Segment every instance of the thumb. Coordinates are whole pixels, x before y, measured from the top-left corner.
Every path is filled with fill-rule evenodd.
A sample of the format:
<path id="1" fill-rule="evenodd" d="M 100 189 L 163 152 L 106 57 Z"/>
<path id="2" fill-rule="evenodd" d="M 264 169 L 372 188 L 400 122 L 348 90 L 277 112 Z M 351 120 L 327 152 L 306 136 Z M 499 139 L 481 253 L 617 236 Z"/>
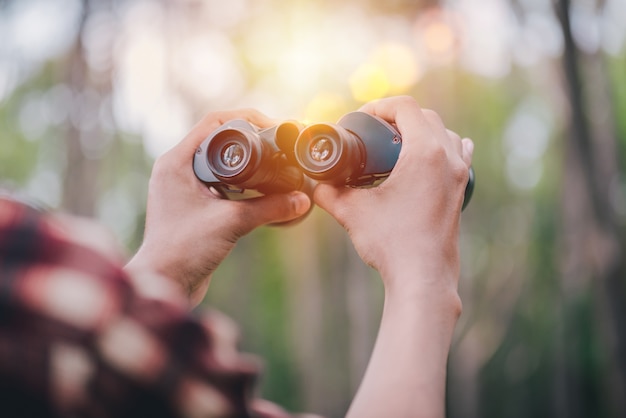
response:
<path id="1" fill-rule="evenodd" d="M 296 191 L 286 194 L 277 194 L 267 195 L 252 199 L 239 201 L 243 209 L 243 228 L 246 233 L 259 226 L 271 223 L 280 223 L 293 220 L 307 213 L 311 206 L 311 201 L 305 193 Z"/>

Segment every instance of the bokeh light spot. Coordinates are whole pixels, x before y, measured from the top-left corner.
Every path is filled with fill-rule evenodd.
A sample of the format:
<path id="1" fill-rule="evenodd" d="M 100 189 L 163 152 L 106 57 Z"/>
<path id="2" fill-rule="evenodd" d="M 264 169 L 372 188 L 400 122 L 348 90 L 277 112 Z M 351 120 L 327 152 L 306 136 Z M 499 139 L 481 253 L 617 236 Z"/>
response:
<path id="1" fill-rule="evenodd" d="M 390 88 L 389 80 L 383 69 L 379 66 L 367 63 L 360 66 L 351 76 L 349 82 L 354 99 L 361 102 L 366 102 L 384 97 L 389 92 Z"/>
<path id="2" fill-rule="evenodd" d="M 443 22 L 433 22 L 428 26 L 427 26 L 424 32 L 424 37 L 426 45 L 431 52 L 438 54 L 449 53 L 454 46 L 455 37 L 453 32 L 449 25 L 448 25 Z"/>
<path id="3" fill-rule="evenodd" d="M 341 115 L 347 111 L 348 105 L 344 97 L 338 94 L 326 92 L 321 92 L 312 99 L 306 107 L 305 116 L 305 124 L 323 121 L 334 121 Z"/>
<path id="4" fill-rule="evenodd" d="M 388 84 L 389 94 L 393 95 L 406 93 L 418 80 L 421 75 L 421 71 L 415 51 L 406 45 L 395 43 L 384 43 L 377 47 L 372 54 L 372 62 L 384 72 Z"/>
<path id="5" fill-rule="evenodd" d="M 430 62 L 434 64 L 446 64 L 452 61 L 456 56 L 459 50 L 459 39 L 458 26 L 455 18 L 455 14 L 451 11 L 439 8 L 434 8 L 425 12 L 416 20 L 414 29 L 417 42 L 420 46 L 422 51 Z"/>

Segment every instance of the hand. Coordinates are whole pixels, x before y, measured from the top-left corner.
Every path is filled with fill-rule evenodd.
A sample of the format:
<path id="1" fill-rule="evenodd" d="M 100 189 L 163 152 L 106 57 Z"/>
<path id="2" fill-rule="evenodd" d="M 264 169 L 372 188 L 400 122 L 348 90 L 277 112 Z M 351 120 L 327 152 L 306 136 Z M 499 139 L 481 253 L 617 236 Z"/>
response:
<path id="1" fill-rule="evenodd" d="M 361 110 L 380 117 L 395 125 L 402 135 L 403 143 L 397 163 L 386 181 L 374 188 L 360 189 L 319 185 L 314 192 L 314 201 L 336 218 L 347 230 L 361 258 L 380 272 L 385 288 L 385 302 L 377 339 L 367 370 L 347 415 L 351 417 L 414 416 L 445 417 L 445 372 L 453 330 L 461 311 L 461 302 L 458 296 L 459 256 L 458 241 L 460 216 L 473 148 L 473 143 L 447 130 L 436 113 L 421 109 L 411 97 L 395 97 L 367 104 Z"/>
<path id="2" fill-rule="evenodd" d="M 410 275 L 411 286 L 419 276 L 419 284 L 434 283 L 456 289 L 459 272 L 458 238 L 460 213 L 474 144 L 468 139 L 461 140 L 458 135 L 446 129 L 438 115 L 430 110 L 422 110 L 412 97 L 395 97 L 366 104 L 361 110 L 386 120 L 395 125 L 402 135 L 403 143 L 398 161 L 387 180 L 377 187 L 366 189 L 359 189 L 321 185 L 315 189 L 314 200 L 318 205 L 329 212 L 349 233 L 356 249 L 363 260 L 380 272 L 387 289 L 406 285 L 404 277 Z"/>
<path id="3" fill-rule="evenodd" d="M 127 266 L 129 272 L 149 270 L 169 277 L 181 286 L 193 305 L 201 302 L 209 285 L 211 274 L 232 249 L 239 238 L 261 225 L 292 220 L 305 213 L 310 207 L 310 200 L 303 192 L 275 195 L 269 195 L 249 200 L 231 201 L 218 197 L 196 178 L 192 168 L 192 161 L 197 148 L 210 133 L 227 121 L 234 119 L 245 119 L 262 128 L 274 125 L 274 121 L 254 110 L 242 110 L 212 113 L 199 122 L 180 143 L 157 160 L 150 178 L 145 229 L 143 244 Z"/>

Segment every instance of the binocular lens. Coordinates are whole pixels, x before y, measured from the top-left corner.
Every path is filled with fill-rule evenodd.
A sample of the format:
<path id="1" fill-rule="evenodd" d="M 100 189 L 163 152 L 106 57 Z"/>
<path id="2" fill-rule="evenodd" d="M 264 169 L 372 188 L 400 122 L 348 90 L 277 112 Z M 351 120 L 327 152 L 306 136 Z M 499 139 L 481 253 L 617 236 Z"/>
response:
<path id="1" fill-rule="evenodd" d="M 245 151 L 241 144 L 237 143 L 228 143 L 223 147 L 221 155 L 221 160 L 224 165 L 230 168 L 235 168 L 243 162 L 245 155 Z"/>
<path id="2" fill-rule="evenodd" d="M 326 137 L 321 137 L 316 139 L 311 143 L 309 151 L 310 156 L 312 160 L 323 163 L 327 161 L 332 155 L 334 150 L 334 146 L 332 141 Z"/>
<path id="3" fill-rule="evenodd" d="M 221 132 L 214 136 L 207 148 L 207 161 L 209 168 L 217 178 L 223 181 L 230 181 L 235 179 L 242 180 L 250 176 L 255 169 L 260 153 L 260 149 L 257 143 L 251 138 L 249 133 L 234 129 L 229 129 Z"/>
<path id="4" fill-rule="evenodd" d="M 340 183 L 344 182 L 359 170 L 361 158 L 361 151 L 359 147 L 359 139 L 353 134 L 339 126 L 327 124 L 314 124 L 304 129 L 296 141 L 295 146 L 295 156 L 298 163 L 307 175 L 315 180 Z"/>

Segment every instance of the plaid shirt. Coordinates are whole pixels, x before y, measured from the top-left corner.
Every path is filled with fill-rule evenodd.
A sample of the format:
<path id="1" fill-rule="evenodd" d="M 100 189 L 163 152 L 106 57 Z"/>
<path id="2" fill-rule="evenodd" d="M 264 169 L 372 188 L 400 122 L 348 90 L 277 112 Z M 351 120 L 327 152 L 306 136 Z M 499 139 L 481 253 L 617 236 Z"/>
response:
<path id="1" fill-rule="evenodd" d="M 228 320 L 216 312 L 206 312 L 201 316 L 193 316 L 176 298 L 153 297 L 140 290 L 123 270 L 121 262 L 75 240 L 55 225 L 54 217 L 0 196 L 0 416 L 11 417 L 225 417 L 269 416 L 255 410 L 252 394 L 259 371 L 258 361 L 236 351 L 236 329 Z"/>

